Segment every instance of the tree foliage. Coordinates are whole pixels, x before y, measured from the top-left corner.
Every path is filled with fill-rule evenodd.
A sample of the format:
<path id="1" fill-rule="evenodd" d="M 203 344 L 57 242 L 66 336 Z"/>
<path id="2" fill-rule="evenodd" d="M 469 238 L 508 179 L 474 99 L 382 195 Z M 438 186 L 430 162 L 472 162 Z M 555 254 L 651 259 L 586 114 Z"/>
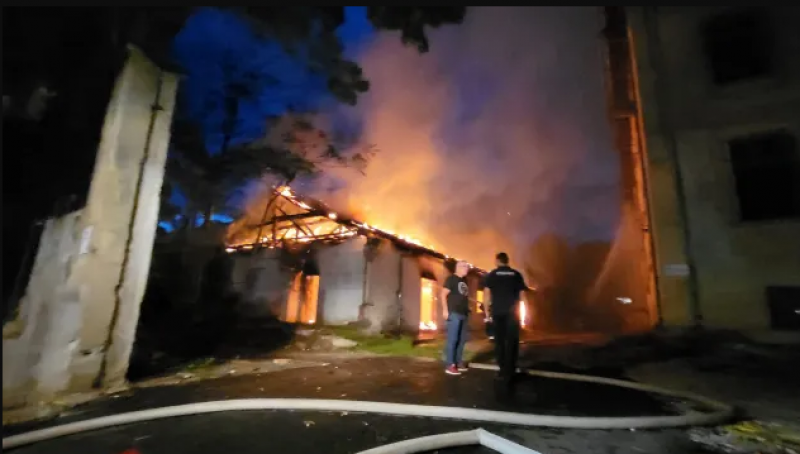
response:
<path id="1" fill-rule="evenodd" d="M 282 5 L 270 6 L 222 7 L 239 14 L 258 33 L 266 38 L 278 40 L 291 52 L 304 52 L 310 69 L 326 76 L 331 93 L 344 102 L 354 105 L 359 94 L 368 91 L 369 85 L 358 65 L 344 58 L 342 46 L 335 33 L 345 20 L 344 6 L 302 6 Z M 169 52 L 171 39 L 176 35 L 196 7 L 124 7 L 124 18 L 117 7 L 117 20 L 126 22 L 130 40 L 141 47 L 163 67 L 175 67 Z M 467 7 L 433 7 L 413 6 L 399 7 L 369 6 L 367 15 L 373 25 L 378 29 L 399 31 L 403 42 L 425 53 L 430 48 L 425 28 L 459 23 L 463 20 Z"/>
<path id="2" fill-rule="evenodd" d="M 318 172 L 332 166 L 347 166 L 362 169 L 374 151 L 373 147 L 355 143 L 352 139 L 333 136 L 317 127 L 312 116 L 295 113 L 265 119 L 266 136 L 243 143 L 235 143 L 240 104 L 257 96 L 268 86 L 280 85 L 280 81 L 268 74 L 236 71 L 234 56 L 222 56 L 223 81 L 222 106 L 225 117 L 219 131 L 223 137 L 221 151 L 213 152 L 207 147 L 208 126 L 184 115 L 178 115 L 173 126 L 173 145 L 168 163 L 167 176 L 187 197 L 187 211 L 190 216 L 199 211 L 208 218 L 213 211 L 223 209 L 232 196 L 246 184 L 268 172 L 290 183 L 298 175 Z M 370 88 L 359 66 L 343 57 L 343 49 L 335 32 L 344 20 L 344 7 L 234 7 L 228 9 L 238 14 L 257 36 L 271 42 L 277 42 L 294 58 L 300 59 L 310 72 L 326 77 L 328 91 L 337 99 L 348 104 L 355 104 L 359 95 Z M 459 22 L 464 18 L 464 8 L 408 7 L 370 7 L 368 15 L 376 27 L 400 31 L 403 41 L 423 52 L 429 49 L 424 27 Z M 160 27 L 173 27 L 186 19 L 179 19 L 191 11 L 173 10 L 143 11 L 143 15 L 160 17 L 153 23 Z M 152 42 L 145 42 L 146 51 L 152 55 L 164 47 L 159 41 L 163 35 L 159 31 Z M 343 150 L 352 151 L 344 155 Z"/>
<path id="3" fill-rule="evenodd" d="M 173 40 L 197 7 L 105 6 L 77 12 L 72 9 L 50 9 L 46 14 L 25 8 L 9 8 L 3 15 L 4 28 L 12 20 L 19 22 L 14 36 L 25 45 L 16 47 L 15 71 L 6 72 L 9 80 L 4 85 L 4 118 L 18 107 L 26 106 L 34 89 L 54 87 L 58 94 L 53 103 L 71 109 L 65 114 L 52 115 L 49 103 L 45 117 L 71 126 L 70 135 L 75 138 L 76 130 L 86 131 L 87 139 L 82 149 L 93 150 L 92 141 L 98 140 L 99 124 L 109 95 L 94 78 L 67 68 L 61 45 L 64 41 L 76 42 L 85 47 L 91 41 L 92 54 L 81 51 L 86 56 L 79 66 L 110 85 L 124 63 L 129 42 L 139 47 L 162 68 L 181 73 L 182 69 L 173 58 Z M 317 132 L 308 117 L 291 119 L 291 134 L 284 134 L 286 142 L 278 147 L 273 139 L 225 146 L 225 153 L 218 157 L 207 149 L 200 125 L 178 115 L 173 130 L 175 142 L 170 157 L 165 197 L 177 186 L 193 204 L 219 206 L 228 195 L 244 181 L 267 170 L 289 179 L 301 173 L 318 171 L 330 165 L 362 165 L 370 153 L 370 149 L 345 157 L 340 150 L 353 146 L 351 141 L 323 135 L 313 140 L 318 146 L 308 148 L 310 137 Z M 252 30 L 265 39 L 280 43 L 288 51 L 303 60 L 308 69 L 326 80 L 329 92 L 343 103 L 356 104 L 359 95 L 370 89 L 359 65 L 344 58 L 342 46 L 335 31 L 345 20 L 344 6 L 277 6 L 220 7 L 239 15 Z M 425 28 L 460 22 L 465 14 L 465 7 L 368 7 L 368 17 L 376 28 L 399 31 L 402 41 L 424 53 L 429 48 Z M 236 115 L 233 100 L 249 98 L 260 85 L 273 83 L 262 74 L 256 79 L 231 84 L 225 110 L 234 123 Z M 91 171 L 92 151 L 86 151 L 87 178 Z M 230 137 L 236 133 L 235 124 L 222 127 Z M 174 214 L 175 207 L 168 205 L 165 198 L 165 217 Z M 60 80 L 72 73 L 69 86 Z"/>

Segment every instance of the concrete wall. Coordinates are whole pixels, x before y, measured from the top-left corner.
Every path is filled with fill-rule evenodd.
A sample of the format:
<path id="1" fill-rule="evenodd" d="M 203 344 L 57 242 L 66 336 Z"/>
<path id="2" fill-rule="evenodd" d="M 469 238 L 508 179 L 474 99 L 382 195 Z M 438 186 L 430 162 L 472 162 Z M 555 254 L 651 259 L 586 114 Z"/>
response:
<path id="1" fill-rule="evenodd" d="M 318 250 L 316 258 L 320 274 L 320 285 L 319 306 L 323 324 L 344 324 L 358 320 L 360 308 L 364 297 L 364 284 L 365 258 L 363 249 L 366 242 L 364 238 L 357 237 L 338 245 L 323 247 Z"/>
<path id="2" fill-rule="evenodd" d="M 248 253 L 240 253 L 233 256 L 234 264 L 232 274 L 232 290 L 241 296 L 240 310 L 245 315 L 256 317 L 272 316 L 282 318 L 284 314 L 286 303 L 294 273 L 282 267 L 279 258 L 279 251 L 275 249 L 264 249 Z"/>
<path id="3" fill-rule="evenodd" d="M 18 338 L 4 341 L 4 400 L 21 402 L 46 401 L 59 393 L 88 391 L 96 386 L 111 387 L 124 381 L 137 327 L 141 300 L 145 289 L 156 228 L 160 194 L 178 78 L 155 67 L 140 51 L 131 47 L 128 59 L 117 79 L 106 114 L 86 206 L 81 212 L 50 223 L 40 244 L 38 265 L 34 268 L 24 302 L 25 326 Z"/>
<path id="4" fill-rule="evenodd" d="M 318 247 L 314 256 L 319 270 L 319 312 L 322 324 L 345 324 L 362 320 L 369 323 L 371 332 L 394 329 L 417 332 L 420 320 L 421 279 L 424 273 L 434 276 L 437 282 L 435 306 L 436 322 L 439 327 L 444 328 L 441 304 L 438 300 L 441 284 L 448 274 L 442 260 L 433 257 L 402 252 L 386 239 L 380 242 L 373 260 L 367 262 L 364 252 L 365 238 L 357 237 L 338 245 Z M 249 253 L 237 253 L 233 258 L 232 289 L 243 298 L 243 311 L 246 315 L 255 316 L 270 314 L 284 319 L 287 306 L 296 307 L 302 300 L 289 300 L 293 274 L 280 268 L 277 250 L 266 249 Z M 473 307 L 472 327 L 478 330 L 483 329 L 483 319 Z M 470 285 L 473 299 L 478 287 L 478 276 L 470 276 Z"/>
<path id="5" fill-rule="evenodd" d="M 400 270 L 402 257 L 389 241 L 382 240 L 375 256 L 368 264 L 367 279 L 367 295 L 363 314 L 364 318 L 370 322 L 371 329 L 377 331 L 396 326 L 398 320 L 401 315 L 398 303 L 398 292 L 400 288 Z"/>
<path id="6" fill-rule="evenodd" d="M 420 321 L 421 297 L 421 271 L 418 257 L 414 256 L 403 256 L 403 272 L 402 293 L 403 329 L 412 332 L 416 332 L 419 328 Z"/>
<path id="7" fill-rule="evenodd" d="M 124 380 L 137 326 L 141 300 L 145 289 L 157 224 L 160 192 L 170 135 L 171 120 L 178 83 L 177 76 L 160 70 L 137 49 L 131 47 L 127 62 L 117 79 L 107 111 L 86 206 L 81 219 L 81 229 L 87 236 L 87 252 L 76 261 L 70 281 L 79 289 L 83 313 L 80 337 L 80 350 L 72 364 L 73 375 L 71 385 L 76 389 L 86 389 L 96 383 L 104 387 L 112 386 Z"/>
<path id="8" fill-rule="evenodd" d="M 800 135 L 800 58 L 800 30 L 795 25 L 800 19 L 800 9 L 771 9 L 779 72 L 770 78 L 722 88 L 713 86 L 701 45 L 699 28 L 702 21 L 722 11 L 724 7 L 658 7 L 658 14 L 648 16 L 643 7 L 627 8 L 638 72 L 639 89 L 647 149 L 646 167 L 656 249 L 660 307 L 664 323 L 670 327 L 692 324 L 692 279 L 669 271 L 672 264 L 693 264 L 698 308 L 704 325 L 715 328 L 730 328 L 759 334 L 770 327 L 764 287 L 771 285 L 800 285 L 800 223 L 794 221 L 739 223 L 733 177 L 726 142 L 734 137 L 783 128 Z M 680 208 L 680 188 L 685 193 L 686 210 Z M 682 174 L 682 189 L 675 175 L 676 165 Z"/>
<path id="9" fill-rule="evenodd" d="M 47 220 L 42 233 L 39 247 L 17 319 L 4 326 L 3 353 L 3 408 L 22 405 L 28 402 L 44 399 L 67 387 L 70 377 L 70 361 L 77 346 L 81 308 L 75 291 L 71 291 L 66 286 L 71 266 L 78 252 L 80 215 L 80 211 L 59 218 Z"/>

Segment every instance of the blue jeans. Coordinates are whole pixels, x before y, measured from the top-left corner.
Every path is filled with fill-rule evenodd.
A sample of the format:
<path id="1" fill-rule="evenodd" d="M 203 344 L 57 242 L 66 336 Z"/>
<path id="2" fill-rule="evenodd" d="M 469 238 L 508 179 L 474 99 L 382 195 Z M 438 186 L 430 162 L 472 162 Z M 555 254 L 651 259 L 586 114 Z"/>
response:
<path id="1" fill-rule="evenodd" d="M 464 347 L 467 340 L 468 330 L 468 319 L 467 315 L 455 313 L 449 313 L 447 321 L 446 363 L 449 365 L 462 363 Z"/>

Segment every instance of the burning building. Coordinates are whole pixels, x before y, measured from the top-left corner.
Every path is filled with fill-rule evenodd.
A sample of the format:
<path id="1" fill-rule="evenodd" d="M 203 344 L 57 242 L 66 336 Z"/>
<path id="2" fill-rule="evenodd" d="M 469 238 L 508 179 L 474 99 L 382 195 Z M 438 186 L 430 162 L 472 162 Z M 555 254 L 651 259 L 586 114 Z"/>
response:
<path id="1" fill-rule="evenodd" d="M 434 331 L 443 326 L 441 302 L 438 297 L 441 284 L 448 274 L 448 263 L 455 260 L 416 239 L 382 229 L 334 211 L 320 201 L 298 195 L 287 186 L 274 189 L 260 213 L 251 213 L 232 224 L 227 240 L 228 252 L 233 255 L 232 287 L 242 297 L 244 309 L 254 316 L 274 316 L 289 323 L 326 324 L 367 323 L 373 330 Z M 474 306 L 472 328 L 482 328 L 482 317 L 477 303 L 481 301 L 480 280 L 485 271 L 473 266 L 467 278 Z"/>

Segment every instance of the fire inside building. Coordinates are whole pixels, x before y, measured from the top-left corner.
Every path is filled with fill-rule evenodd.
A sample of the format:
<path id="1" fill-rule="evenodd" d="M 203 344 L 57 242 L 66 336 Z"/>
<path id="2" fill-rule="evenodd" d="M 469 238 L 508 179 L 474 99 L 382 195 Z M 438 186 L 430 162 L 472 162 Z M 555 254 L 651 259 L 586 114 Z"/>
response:
<path id="1" fill-rule="evenodd" d="M 284 185 L 273 191 L 260 218 L 254 219 L 245 216 L 232 225 L 228 239 L 228 252 L 233 254 L 232 288 L 243 298 L 245 311 L 254 316 L 273 316 L 290 323 L 317 324 L 342 324 L 361 322 L 378 331 L 437 331 L 443 324 L 439 290 L 456 260 L 415 239 L 384 230 L 333 211 L 320 201 L 298 195 Z M 483 325 L 481 278 L 485 272 L 473 265 L 467 277 L 473 308 L 470 324 L 473 329 L 480 329 Z M 521 324 L 528 324 L 527 306 L 520 304 Z"/>

